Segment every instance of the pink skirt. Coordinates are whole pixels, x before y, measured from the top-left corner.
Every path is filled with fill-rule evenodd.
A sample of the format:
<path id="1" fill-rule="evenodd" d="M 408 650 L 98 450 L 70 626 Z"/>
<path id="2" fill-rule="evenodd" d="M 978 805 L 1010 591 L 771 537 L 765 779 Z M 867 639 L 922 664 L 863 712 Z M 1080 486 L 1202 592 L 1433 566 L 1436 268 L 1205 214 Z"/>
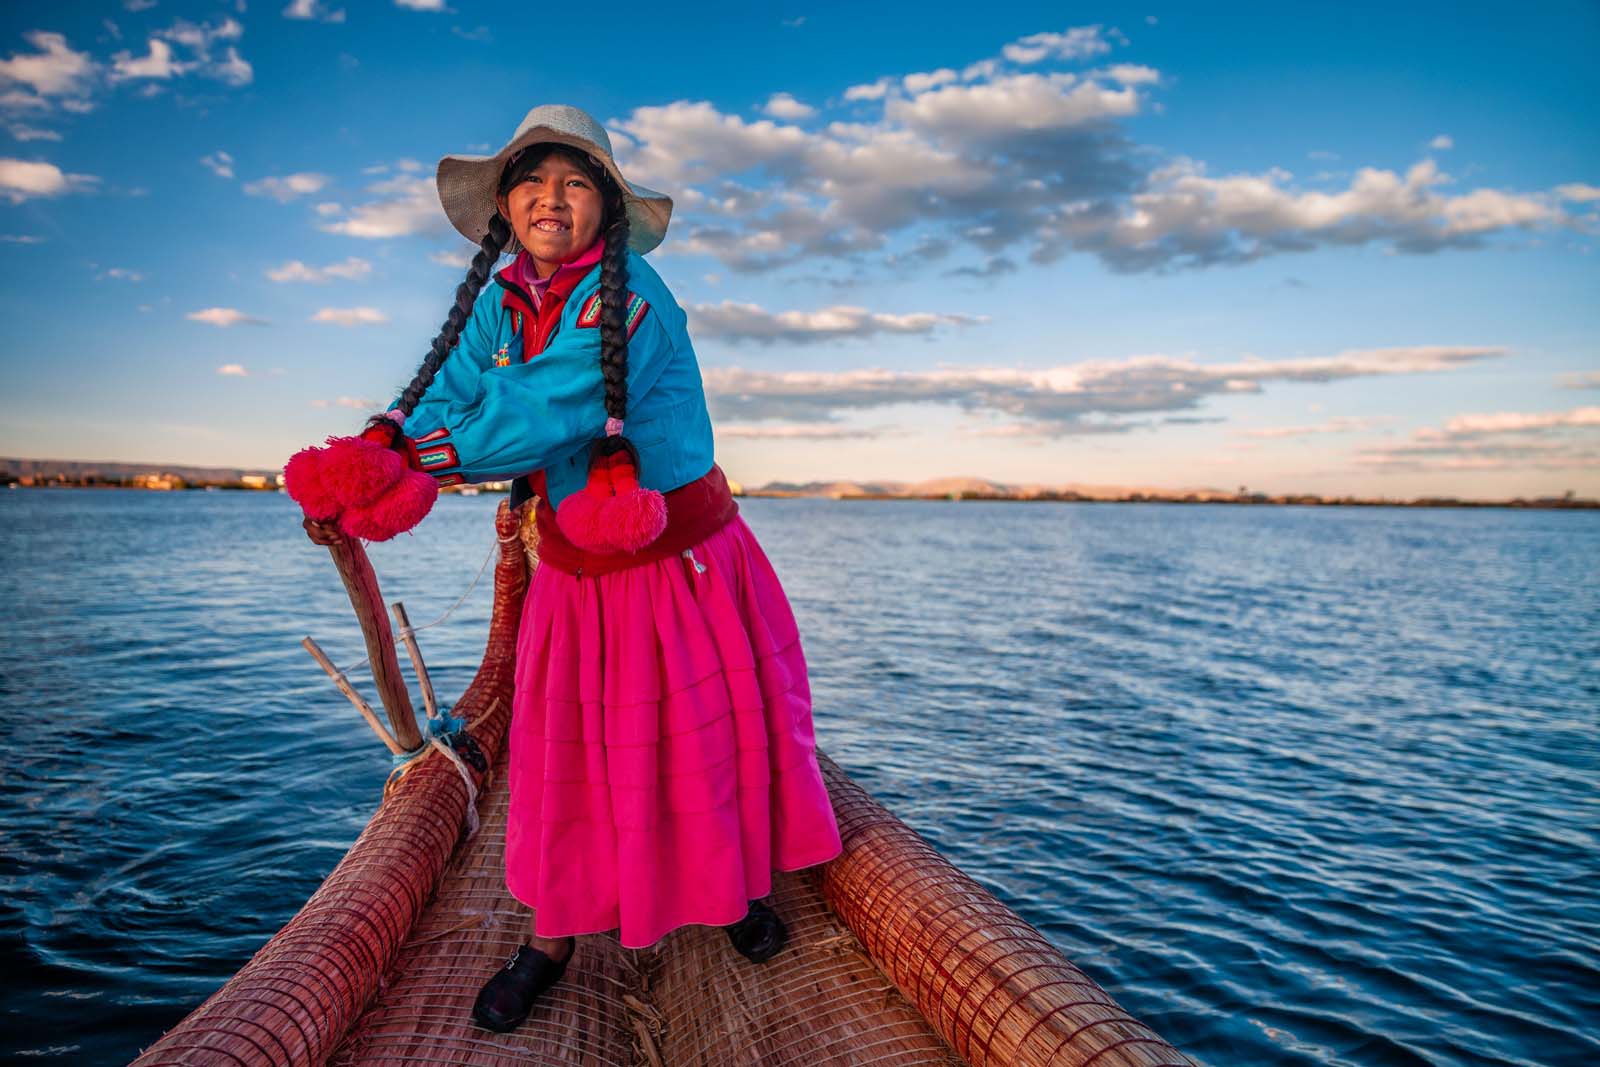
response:
<path id="1" fill-rule="evenodd" d="M 582 579 L 548 566 L 537 567 L 521 616 L 509 756 L 505 879 L 512 895 L 535 910 L 535 933 L 549 938 L 617 930 L 622 946 L 642 949 L 683 924 L 728 925 L 744 917 L 750 901 L 770 894 L 772 870 L 794 870 L 827 861 L 842 852 L 839 831 L 816 758 L 807 670 L 793 613 L 774 570 L 742 516 L 738 515 L 684 556 Z"/>

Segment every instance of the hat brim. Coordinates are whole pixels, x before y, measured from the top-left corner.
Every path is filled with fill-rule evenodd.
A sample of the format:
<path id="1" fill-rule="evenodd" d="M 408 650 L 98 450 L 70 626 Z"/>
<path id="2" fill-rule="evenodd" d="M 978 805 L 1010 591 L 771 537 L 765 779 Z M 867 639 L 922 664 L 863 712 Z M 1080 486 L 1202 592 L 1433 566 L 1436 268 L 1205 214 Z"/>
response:
<path id="1" fill-rule="evenodd" d="M 542 142 L 560 143 L 583 151 L 601 163 L 622 190 L 630 229 L 629 248 L 642 255 L 656 248 L 665 237 L 674 204 L 669 196 L 627 180 L 604 150 L 589 140 L 546 126 L 534 126 L 492 156 L 446 155 L 438 162 L 436 181 L 442 206 L 453 227 L 474 244 L 481 244 L 498 209 L 495 197 L 500 177 L 509 159 L 524 148 Z M 513 254 L 523 247 L 513 231 L 503 251 Z"/>

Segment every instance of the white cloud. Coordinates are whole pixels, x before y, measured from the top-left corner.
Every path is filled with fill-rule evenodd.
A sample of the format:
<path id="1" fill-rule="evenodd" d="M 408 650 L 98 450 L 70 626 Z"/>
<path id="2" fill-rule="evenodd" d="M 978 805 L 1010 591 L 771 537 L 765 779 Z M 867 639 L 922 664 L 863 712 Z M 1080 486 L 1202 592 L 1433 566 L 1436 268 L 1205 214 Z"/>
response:
<path id="1" fill-rule="evenodd" d="M 1159 84 L 1161 77 L 1158 71 L 1153 68 L 1138 64 L 1114 64 L 1104 69 L 1101 73 L 1106 77 L 1125 85 L 1148 85 Z"/>
<path id="2" fill-rule="evenodd" d="M 883 99 L 889 90 L 892 83 L 891 79 L 882 78 L 875 82 L 852 86 L 845 90 L 844 99 L 851 102 L 860 101 L 874 101 Z"/>
<path id="3" fill-rule="evenodd" d="M 239 86 L 249 84 L 253 79 L 253 67 L 240 56 L 236 48 L 231 46 L 226 49 L 224 57 L 214 65 L 214 76 L 230 85 Z"/>
<path id="4" fill-rule="evenodd" d="M 0 102 L 14 109 L 36 109 L 48 106 L 48 101 L 41 98 L 84 96 L 90 91 L 98 67 L 88 54 L 72 50 L 63 34 L 36 30 L 23 33 L 23 39 L 37 51 L 31 54 L 14 54 L 8 59 L 0 61 L 0 86 L 9 89 L 17 85 L 27 86 L 35 95 L 20 92 Z"/>
<path id="5" fill-rule="evenodd" d="M 372 266 L 369 261 L 356 257 L 350 257 L 341 262 L 319 268 L 311 267 L 300 261 L 293 260 L 279 267 L 267 271 L 266 276 L 273 282 L 298 282 L 321 283 L 336 278 L 352 280 L 364 277 L 371 272 Z"/>
<path id="6" fill-rule="evenodd" d="M 310 321 L 337 325 L 343 327 L 380 324 L 388 321 L 386 316 L 379 310 L 369 307 L 354 307 L 350 308 L 322 308 L 312 316 Z"/>
<path id="7" fill-rule="evenodd" d="M 1427 253 L 1450 247 L 1476 247 L 1486 234 L 1503 229 L 1564 223 L 1565 217 L 1549 196 L 1483 189 L 1452 196 L 1434 190 L 1453 181 L 1429 159 L 1415 164 L 1403 175 L 1371 167 L 1360 168 L 1346 190 L 1335 192 L 1296 192 L 1284 187 L 1292 175 L 1277 167 L 1266 173 L 1208 177 L 1203 164 L 1180 159 L 1151 173 L 1146 186 L 1113 214 L 1092 214 L 1070 207 L 1058 211 L 1042 225 L 1035 259 L 1051 260 L 1071 249 L 1095 251 L 1113 269 L 1126 271 L 1247 262 L 1278 253 L 1382 242 L 1404 252 Z"/>
<path id="8" fill-rule="evenodd" d="M 909 74 L 903 77 L 901 83 L 905 90 L 913 94 L 920 93 L 936 87 L 956 81 L 959 77 L 957 72 L 948 68 L 942 68 L 933 72 Z"/>
<path id="9" fill-rule="evenodd" d="M 444 12 L 449 10 L 443 0 L 395 0 L 396 6 L 417 11 Z"/>
<path id="10" fill-rule="evenodd" d="M 236 87 L 248 84 L 253 80 L 253 69 L 232 44 L 225 45 L 219 58 L 215 53 L 219 43 L 239 40 L 243 34 L 242 24 L 230 17 L 225 17 L 216 23 L 192 23 L 179 18 L 166 30 L 158 31 L 147 39 L 147 53 L 140 57 L 126 50 L 113 55 L 113 67 L 107 78 L 113 83 L 144 79 L 165 80 L 195 74 L 217 80 Z M 181 47 L 186 54 L 181 58 L 174 46 Z"/>
<path id="11" fill-rule="evenodd" d="M 1567 389 L 1600 389 L 1600 370 L 1595 371 L 1579 372 L 1563 375 L 1560 380 L 1561 387 Z"/>
<path id="12" fill-rule="evenodd" d="M 382 405 L 382 401 L 371 399 L 342 396 L 333 400 L 321 399 L 315 399 L 310 402 L 311 406 L 318 408 L 338 407 L 369 411 L 377 411 Z"/>
<path id="13" fill-rule="evenodd" d="M 794 425 L 769 425 L 721 423 L 716 426 L 715 435 L 718 439 L 831 440 L 874 438 L 885 436 L 884 431 L 879 429 L 810 424 Z"/>
<path id="14" fill-rule="evenodd" d="M 120 52 L 113 56 L 113 67 L 108 77 L 113 83 L 122 81 L 145 78 L 158 79 L 169 79 L 185 72 L 186 66 L 174 60 L 174 50 L 168 42 L 153 37 L 147 42 L 148 52 L 144 57 L 137 57 L 127 51 Z"/>
<path id="15" fill-rule="evenodd" d="M 810 259 L 864 263 L 870 255 L 900 267 L 962 254 L 956 273 L 990 276 L 1028 259 L 1040 265 L 1080 252 L 1121 273 L 1200 269 L 1321 248 L 1369 245 L 1409 255 L 1483 247 L 1491 235 L 1548 226 L 1600 231 L 1600 220 L 1568 214 L 1562 202 L 1600 199 L 1600 187 L 1571 182 L 1554 192 L 1464 188 L 1428 158 L 1400 172 L 1368 167 L 1317 177 L 1309 190 L 1284 168 L 1212 176 L 1201 161 L 1167 156 L 1132 141 L 1123 129 L 1129 119 L 1160 106 L 1152 95 L 1169 85 L 1158 69 L 1122 62 L 1077 72 L 1049 66 L 1099 56 L 1122 36 L 1092 26 L 1019 38 L 1000 57 L 849 86 L 837 114 L 808 115 L 805 128 L 772 112 L 757 121 L 722 112 L 708 102 L 687 100 L 636 109 L 611 124 L 623 168 L 646 184 L 673 190 L 678 205 L 668 255 L 705 255 L 739 271 L 778 270 Z M 1342 182 L 1346 188 L 1322 189 L 1323 181 Z"/>
<path id="16" fill-rule="evenodd" d="M 321 230 L 366 239 L 381 239 L 442 230 L 448 223 L 439 204 L 434 182 L 431 178 L 398 176 L 369 186 L 367 191 L 378 195 L 381 199 L 354 207 L 348 219 L 321 225 Z"/>
<path id="17" fill-rule="evenodd" d="M 1443 426 L 1418 429 L 1404 442 L 1378 445 L 1361 451 L 1355 459 L 1365 467 L 1388 471 L 1591 470 L 1600 464 L 1600 407 L 1591 406 L 1553 412 L 1498 412 L 1458 415 L 1447 420 Z"/>
<path id="18" fill-rule="evenodd" d="M 1352 378 L 1443 372 L 1504 353 L 1501 348 L 1420 346 L 1344 351 L 1332 356 L 1272 361 L 1253 359 L 1208 365 L 1185 358 L 1156 355 L 1113 360 L 1092 360 L 1033 369 L 991 366 L 951 367 L 920 371 L 860 370 L 815 372 L 762 372 L 733 368 L 706 368 L 702 373 L 716 419 L 784 420 L 801 423 L 837 423 L 844 412 L 912 403 L 947 404 L 975 414 L 1009 417 L 1013 425 L 999 432 L 1007 436 L 1054 437 L 1122 432 L 1155 424 L 1140 417 L 1197 411 L 1210 397 L 1259 393 L 1270 383 L 1324 383 Z"/>
<path id="19" fill-rule="evenodd" d="M 45 239 L 34 235 L 5 234 L 0 236 L 0 242 L 20 244 L 28 245 L 44 243 Z"/>
<path id="20" fill-rule="evenodd" d="M 320 0 L 293 0 L 283 11 L 282 15 L 287 18 L 305 20 L 316 20 L 331 23 L 343 23 L 347 17 L 344 9 L 331 9 Z"/>
<path id="21" fill-rule="evenodd" d="M 22 90 L 13 89 L 8 91 L 0 92 L 0 109 L 13 113 L 32 112 L 43 112 L 51 110 L 52 104 L 44 98 Z"/>
<path id="22" fill-rule="evenodd" d="M 14 204 L 36 197 L 51 197 L 88 190 L 101 180 L 95 176 L 65 173 L 53 164 L 0 157 L 0 197 Z"/>
<path id="23" fill-rule="evenodd" d="M 233 169 L 234 158 L 228 153 L 220 150 L 212 154 L 201 158 L 199 162 L 219 177 L 231 179 L 235 177 Z"/>
<path id="24" fill-rule="evenodd" d="M 940 326 L 967 326 L 987 321 L 987 317 L 940 313 L 887 314 L 870 312 L 866 308 L 840 305 L 811 311 L 770 312 L 754 304 L 725 301 L 719 304 L 695 304 L 688 309 L 692 329 L 697 337 L 735 342 L 750 341 L 766 344 L 778 342 L 797 344 L 873 336 L 880 333 L 901 334 L 928 334 Z"/>
<path id="25" fill-rule="evenodd" d="M 817 113 L 815 108 L 801 102 L 787 92 L 777 92 L 770 97 L 763 109 L 764 113 L 775 118 L 796 121 L 812 117 Z"/>
<path id="26" fill-rule="evenodd" d="M 1111 88 L 1067 74 L 1020 73 L 977 84 L 944 86 L 906 99 L 891 99 L 884 114 L 890 119 L 938 139 L 964 143 L 981 142 L 997 136 L 1004 138 L 1018 131 L 1059 130 L 1138 114 L 1140 96 L 1134 87 Z"/>
<path id="27" fill-rule="evenodd" d="M 1588 406 L 1565 411 L 1536 413 L 1504 412 L 1459 415 L 1447 420 L 1442 431 L 1432 432 L 1430 436 L 1449 437 L 1488 436 L 1575 427 L 1600 427 L 1600 406 Z"/>
<path id="28" fill-rule="evenodd" d="M 1111 46 L 1102 38 L 1100 25 L 1072 28 L 1065 33 L 1039 33 L 1027 36 L 1005 46 L 1001 52 L 1006 59 L 1019 64 L 1033 64 L 1049 58 L 1071 60 L 1083 59 L 1108 52 Z"/>
<path id="29" fill-rule="evenodd" d="M 1436 136 L 1429 142 L 1428 147 L 1435 150 L 1451 150 L 1454 146 L 1453 140 L 1449 135 L 1441 134 Z"/>
<path id="30" fill-rule="evenodd" d="M 337 202 L 322 202 L 315 205 L 315 211 L 317 215 L 324 217 L 330 217 L 339 214 L 343 209 L 341 204 Z"/>
<path id="31" fill-rule="evenodd" d="M 8 131 L 13 138 L 22 142 L 43 141 L 58 142 L 62 140 L 62 136 L 54 131 L 32 127 L 19 123 L 14 123 L 8 126 Z"/>
<path id="32" fill-rule="evenodd" d="M 187 313 L 185 317 L 190 320 L 224 328 L 240 325 L 266 325 L 265 320 L 253 317 L 239 310 L 230 308 L 215 307 Z"/>
<path id="33" fill-rule="evenodd" d="M 97 280 L 112 279 L 138 283 L 143 281 L 145 277 L 142 273 L 124 268 L 114 267 L 108 269 L 97 276 Z"/>
<path id="34" fill-rule="evenodd" d="M 250 375 L 245 367 L 239 364 L 226 364 L 218 367 L 216 371 L 218 375 L 225 376 L 246 377 Z"/>
<path id="35" fill-rule="evenodd" d="M 437 250 L 429 254 L 429 259 L 434 262 L 446 266 L 465 270 L 470 265 L 476 252 L 460 251 Z"/>
<path id="36" fill-rule="evenodd" d="M 301 172 L 283 176 L 268 177 L 247 183 L 242 187 L 247 194 L 273 198 L 281 202 L 286 202 L 297 197 L 317 193 L 331 181 L 327 175 L 311 172 Z"/>
<path id="37" fill-rule="evenodd" d="M 1569 183 L 1555 187 L 1555 193 L 1565 199 L 1580 202 L 1589 202 L 1600 200 L 1600 186 L 1583 183 Z"/>

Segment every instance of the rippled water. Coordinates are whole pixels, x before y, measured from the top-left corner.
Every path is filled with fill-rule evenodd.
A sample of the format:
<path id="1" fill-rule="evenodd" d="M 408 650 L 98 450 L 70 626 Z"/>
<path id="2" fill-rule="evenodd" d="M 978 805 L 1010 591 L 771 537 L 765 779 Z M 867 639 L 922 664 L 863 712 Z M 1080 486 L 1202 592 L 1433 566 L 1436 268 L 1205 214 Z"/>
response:
<path id="1" fill-rule="evenodd" d="M 1595 775 L 1600 766 L 1600 516 L 1588 513 L 1200 506 L 742 500 L 741 507 L 787 585 L 811 664 L 819 744 L 865 787 L 1042 931 L 1135 1014 L 1206 1065 L 1569 1065 L 1600 1063 L 1600 824 Z M 6 836 L 0 867 L 1 1060 L 123 1064 L 223 982 L 301 905 L 352 842 L 376 805 L 389 758 L 297 643 L 311 632 L 341 664 L 360 658 L 361 641 L 327 554 L 303 539 L 292 502 L 278 495 L 53 490 L 0 493 L 0 701 L 0 809 Z M 444 499 L 415 537 L 371 550 L 389 600 L 404 599 L 416 623 L 441 613 L 473 579 L 493 543 L 493 497 Z M 421 637 L 441 694 L 459 693 L 477 665 L 487 622 L 488 576 L 457 614 Z"/>

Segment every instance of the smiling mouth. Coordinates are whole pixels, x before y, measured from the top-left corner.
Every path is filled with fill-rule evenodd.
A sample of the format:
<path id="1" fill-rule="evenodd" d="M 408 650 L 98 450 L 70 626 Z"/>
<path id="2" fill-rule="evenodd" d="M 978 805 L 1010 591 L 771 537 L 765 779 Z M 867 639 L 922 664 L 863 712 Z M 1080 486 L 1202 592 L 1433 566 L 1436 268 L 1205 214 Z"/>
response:
<path id="1" fill-rule="evenodd" d="M 533 229 L 543 232 L 554 233 L 563 232 L 570 229 L 570 225 L 551 219 L 542 219 L 534 223 Z"/>

